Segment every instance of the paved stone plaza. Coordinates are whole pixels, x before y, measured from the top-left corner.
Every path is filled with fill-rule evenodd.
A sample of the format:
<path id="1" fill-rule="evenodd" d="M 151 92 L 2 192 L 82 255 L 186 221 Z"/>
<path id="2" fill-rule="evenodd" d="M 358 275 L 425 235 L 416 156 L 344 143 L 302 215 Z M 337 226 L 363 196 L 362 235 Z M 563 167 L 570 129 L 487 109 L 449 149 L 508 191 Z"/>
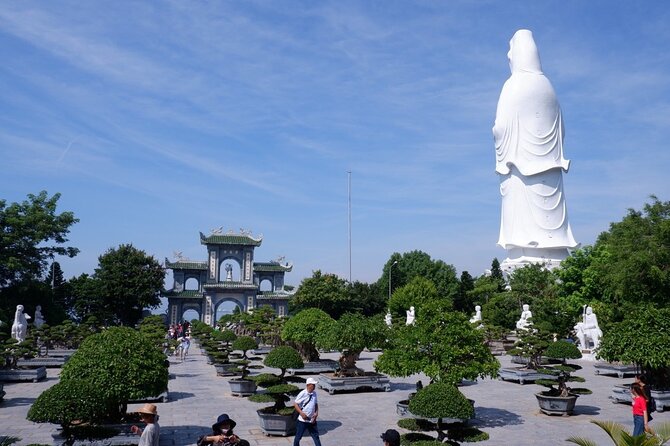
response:
<path id="1" fill-rule="evenodd" d="M 577 385 L 591 389 L 595 393 L 578 398 L 575 416 L 569 417 L 550 417 L 540 413 L 533 393 L 542 388 L 532 384 L 523 385 L 495 380 L 486 380 L 461 388 L 466 396 L 475 400 L 477 420 L 473 423 L 490 434 L 490 440 L 478 444 L 487 445 L 567 445 L 566 438 L 572 435 L 586 436 L 605 446 L 612 443 L 598 427 L 588 422 L 594 418 L 620 422 L 632 429 L 632 419 L 630 406 L 612 403 L 608 397 L 613 384 L 633 381 L 614 377 L 595 375 L 592 363 L 583 362 L 584 369 L 578 373 L 588 380 Z M 158 403 L 161 429 L 161 445 L 194 445 L 198 436 L 205 434 L 218 415 L 225 412 L 237 421 L 236 433 L 254 445 L 291 445 L 293 438 L 267 437 L 260 431 L 255 410 L 266 405 L 253 403 L 244 398 L 237 398 L 230 395 L 227 378 L 217 377 L 213 366 L 207 364 L 196 346 L 185 362 L 180 363 L 171 358 L 169 390 L 171 399 L 166 403 Z M 329 394 L 323 390 L 319 392 L 321 414 L 319 423 L 323 445 L 381 445 L 380 432 L 395 426 L 399 418 L 395 411 L 395 403 L 405 398 L 414 389 L 418 376 L 406 379 L 393 379 L 391 392 Z M 58 369 L 50 369 L 48 379 L 39 383 L 5 384 L 6 396 L 0 407 L 0 434 L 22 437 L 21 445 L 36 443 L 52 444 L 51 434 L 56 426 L 28 422 L 25 417 L 30 405 L 43 390 L 57 382 Z M 372 369 L 373 360 L 379 354 L 364 352 L 358 365 L 366 369 Z M 651 425 L 670 419 L 669 413 L 655 413 Z M 509 357 L 500 357 L 502 366 L 510 366 Z M 312 445 L 311 439 L 307 437 L 302 440 L 302 445 Z M 337 354 L 325 354 L 326 358 L 336 358 Z M 140 405 L 132 405 L 130 410 Z"/>

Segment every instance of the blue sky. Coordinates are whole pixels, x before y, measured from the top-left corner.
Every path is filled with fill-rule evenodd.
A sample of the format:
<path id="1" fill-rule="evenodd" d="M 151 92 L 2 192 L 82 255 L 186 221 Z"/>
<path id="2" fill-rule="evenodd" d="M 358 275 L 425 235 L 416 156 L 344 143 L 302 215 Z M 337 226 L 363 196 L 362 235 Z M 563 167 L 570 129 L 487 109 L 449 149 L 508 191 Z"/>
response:
<path id="1" fill-rule="evenodd" d="M 0 197 L 14 202 L 41 190 L 61 193 L 60 210 L 72 210 L 81 221 L 72 228 L 70 241 L 82 251 L 75 259 L 59 259 L 67 277 L 92 272 L 105 249 L 130 242 L 162 261 L 176 250 L 193 260 L 207 258 L 197 234 L 215 228 L 248 229 L 265 237 L 255 260 L 271 260 L 283 255 L 295 265 L 286 282 L 296 286 L 316 268 L 348 278 L 347 171 L 352 171 L 352 279 L 374 282 L 391 253 L 420 249 L 474 275 L 482 274 L 494 257 L 505 258 L 505 251 L 497 247 L 500 203 L 491 130 L 499 93 L 509 74 L 507 55 L 509 38 L 520 28 L 532 29 L 546 73 L 558 94 L 566 127 L 565 154 L 572 166 L 564 179 L 571 224 L 577 241 L 588 245 L 631 207 L 640 209 L 651 193 L 667 201 L 670 182 L 670 4 L 666 2 L 498 1 L 337 1 L 329 2 L 298 1 L 134 2 L 3 2 L 0 6 L 0 89 Z"/>

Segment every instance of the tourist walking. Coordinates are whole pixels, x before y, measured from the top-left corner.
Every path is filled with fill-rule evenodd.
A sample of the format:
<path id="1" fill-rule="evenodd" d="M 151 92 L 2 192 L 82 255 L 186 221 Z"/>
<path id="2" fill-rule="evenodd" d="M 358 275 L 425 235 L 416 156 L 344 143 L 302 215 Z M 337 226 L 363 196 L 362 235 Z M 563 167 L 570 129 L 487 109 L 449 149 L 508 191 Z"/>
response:
<path id="1" fill-rule="evenodd" d="M 296 434 L 294 439 L 293 446 L 299 446 L 302 437 L 306 429 L 312 438 L 315 446 L 321 446 L 317 424 L 319 409 L 316 390 L 316 385 L 319 382 L 311 377 L 306 380 L 306 388 L 298 394 L 294 402 L 294 407 L 298 414 L 296 425 Z"/>
<path id="2" fill-rule="evenodd" d="M 181 361 L 184 361 L 188 353 L 188 351 L 190 347 L 190 338 L 186 336 L 185 336 L 181 338 L 180 339 L 179 352 L 179 356 Z"/>
<path id="3" fill-rule="evenodd" d="M 380 435 L 380 436 L 384 443 L 384 446 L 400 446 L 400 434 L 395 429 L 389 429 Z"/>
<path id="4" fill-rule="evenodd" d="M 651 414 L 656 411 L 656 407 L 655 402 L 652 397 L 650 388 L 647 384 L 648 378 L 642 374 L 638 374 L 635 378 L 635 383 L 639 385 L 642 389 L 647 403 L 647 410 L 648 422 L 652 421 L 653 418 Z"/>
<path id="5" fill-rule="evenodd" d="M 649 431 L 648 422 L 647 402 L 642 387 L 635 382 L 631 387 L 633 420 L 634 426 L 632 435 L 635 437 Z"/>
<path id="6" fill-rule="evenodd" d="M 232 432 L 237 423 L 229 418 L 228 414 L 223 413 L 219 416 L 216 423 L 212 427 L 212 434 L 207 436 L 201 436 L 197 442 L 197 446 L 205 446 L 209 445 L 222 446 L 250 446 L 249 442 L 240 438 Z"/>
<path id="7" fill-rule="evenodd" d="M 153 404 L 147 403 L 138 411 L 141 421 L 146 423 L 146 427 L 142 429 L 135 425 L 131 426 L 131 432 L 135 434 L 141 435 L 138 446 L 159 446 L 160 427 L 157 421 L 158 420 L 157 407 Z"/>

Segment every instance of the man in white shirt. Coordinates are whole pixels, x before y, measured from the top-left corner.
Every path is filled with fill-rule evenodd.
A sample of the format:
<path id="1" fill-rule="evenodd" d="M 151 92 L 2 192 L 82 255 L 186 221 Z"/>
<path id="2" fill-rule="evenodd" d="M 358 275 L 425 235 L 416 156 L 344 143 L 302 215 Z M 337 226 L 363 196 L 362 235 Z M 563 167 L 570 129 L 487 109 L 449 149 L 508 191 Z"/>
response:
<path id="1" fill-rule="evenodd" d="M 298 394 L 294 402 L 294 407 L 299 415 L 296 424 L 296 434 L 294 439 L 293 446 L 299 446 L 301 438 L 304 434 L 305 430 L 308 430 L 314 442 L 315 446 L 321 446 L 317 425 L 318 409 L 318 405 L 317 394 L 315 390 L 318 381 L 309 377 L 306 381 L 306 388 Z"/>

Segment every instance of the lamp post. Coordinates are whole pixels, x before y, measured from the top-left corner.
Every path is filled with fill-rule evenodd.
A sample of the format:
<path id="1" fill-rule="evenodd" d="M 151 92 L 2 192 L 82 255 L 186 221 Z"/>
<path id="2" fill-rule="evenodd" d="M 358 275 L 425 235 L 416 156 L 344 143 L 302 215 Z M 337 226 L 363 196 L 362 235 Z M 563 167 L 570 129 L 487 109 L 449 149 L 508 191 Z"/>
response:
<path id="1" fill-rule="evenodd" d="M 391 297 L 391 286 L 392 280 L 391 282 L 392 271 L 392 267 L 398 263 L 398 261 L 396 260 L 390 265 L 389 270 L 389 301 Z"/>

